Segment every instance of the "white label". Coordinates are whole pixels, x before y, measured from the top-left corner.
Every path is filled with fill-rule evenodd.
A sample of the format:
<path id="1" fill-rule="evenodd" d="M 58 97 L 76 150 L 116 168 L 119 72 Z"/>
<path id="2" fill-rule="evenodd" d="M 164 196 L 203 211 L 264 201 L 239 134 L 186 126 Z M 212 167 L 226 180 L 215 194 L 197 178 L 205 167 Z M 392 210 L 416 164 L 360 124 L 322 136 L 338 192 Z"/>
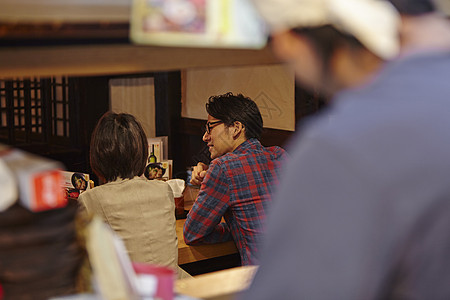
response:
<path id="1" fill-rule="evenodd" d="M 0 212 L 5 210 L 15 203 L 18 198 L 18 190 L 17 183 L 12 173 L 9 169 L 4 161 L 0 157 Z"/>

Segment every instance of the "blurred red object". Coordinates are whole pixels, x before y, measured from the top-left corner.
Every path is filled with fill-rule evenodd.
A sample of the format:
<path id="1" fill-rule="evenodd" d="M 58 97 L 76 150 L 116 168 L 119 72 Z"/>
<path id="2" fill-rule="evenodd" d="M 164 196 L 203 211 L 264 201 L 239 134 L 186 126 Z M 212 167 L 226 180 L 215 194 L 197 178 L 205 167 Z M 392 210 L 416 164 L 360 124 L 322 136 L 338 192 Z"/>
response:
<path id="1" fill-rule="evenodd" d="M 78 199 L 80 192 L 78 189 L 71 189 L 67 190 L 66 188 L 65 199 L 67 200 L 69 198 L 74 199 Z"/>

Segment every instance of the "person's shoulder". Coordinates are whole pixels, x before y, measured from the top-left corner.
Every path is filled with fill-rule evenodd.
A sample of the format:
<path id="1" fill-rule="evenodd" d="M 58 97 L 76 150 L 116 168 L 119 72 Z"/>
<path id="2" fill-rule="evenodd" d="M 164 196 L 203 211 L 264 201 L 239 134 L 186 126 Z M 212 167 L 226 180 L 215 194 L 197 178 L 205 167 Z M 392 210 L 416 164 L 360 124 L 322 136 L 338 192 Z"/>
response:
<path id="1" fill-rule="evenodd" d="M 210 163 L 207 171 L 208 177 L 219 178 L 227 178 L 229 175 L 231 170 L 235 168 L 236 164 L 239 164 L 239 160 L 236 155 L 230 152 L 223 155 L 217 158 L 213 159 Z"/>
<path id="2" fill-rule="evenodd" d="M 77 199 L 78 202 L 85 205 L 86 206 L 90 206 L 94 204 L 100 200 L 97 199 L 101 199 L 103 194 L 104 194 L 105 189 L 104 185 L 100 185 L 82 192 L 79 195 Z"/>
<path id="3" fill-rule="evenodd" d="M 102 185 L 98 185 L 100 186 L 96 186 L 81 192 L 78 198 L 79 199 L 86 199 L 93 196 L 94 195 L 103 189 L 105 187 Z"/>
<path id="4" fill-rule="evenodd" d="M 233 157 L 230 152 L 223 155 L 212 160 L 209 165 L 207 172 L 209 173 L 212 172 L 216 172 L 222 168 L 225 167 L 226 169 L 226 165 Z"/>
<path id="5" fill-rule="evenodd" d="M 272 153 L 277 154 L 280 156 L 285 155 L 286 153 L 285 149 L 279 146 L 278 146 L 274 145 L 276 146 L 271 146 L 265 147 L 265 150 Z"/>
<path id="6" fill-rule="evenodd" d="M 217 169 L 223 168 L 227 169 L 231 167 L 236 167 L 237 165 L 241 165 L 243 161 L 247 161 L 248 157 L 254 157 L 254 156 L 264 152 L 267 149 L 263 146 L 262 146 L 258 140 L 254 138 L 247 140 L 239 146 L 233 151 L 227 153 L 211 161 L 210 166 Z M 274 149 L 274 151 L 281 153 L 284 151 L 281 147 L 276 148 L 278 149 Z"/>
<path id="7" fill-rule="evenodd" d="M 146 180 L 155 188 L 156 188 L 164 190 L 172 190 L 170 186 L 166 181 L 160 180 Z"/>
<path id="8" fill-rule="evenodd" d="M 109 193 L 113 193 L 126 190 L 133 189 L 153 189 L 164 188 L 168 186 L 166 182 L 159 180 L 150 180 L 144 177 L 138 176 L 130 179 L 118 179 L 115 181 L 109 182 L 102 185 L 96 187 L 83 193 L 83 194 L 89 192 L 89 196 L 91 195 Z"/>
<path id="9" fill-rule="evenodd" d="M 246 151 L 244 152 L 229 152 L 213 160 L 210 164 L 210 168 L 212 167 L 216 169 L 226 169 L 230 168 L 230 165 L 234 165 L 239 164 L 248 156 L 252 155 L 250 152 Z"/>
<path id="10" fill-rule="evenodd" d="M 91 189 L 86 191 L 82 193 L 81 192 L 77 199 L 78 201 L 78 202 L 82 203 L 86 201 L 87 198 L 89 198 L 89 196 L 88 192 L 91 193 L 93 192 L 93 189 Z"/>
<path id="11" fill-rule="evenodd" d="M 236 170 L 240 170 L 249 164 L 249 160 L 253 160 L 256 157 L 261 155 L 261 150 L 255 150 L 247 149 L 246 151 L 238 152 L 231 152 L 227 153 L 220 157 L 212 161 L 209 168 L 212 173 L 218 174 L 222 174 L 222 176 L 230 176 L 236 172 Z"/>
<path id="12" fill-rule="evenodd" d="M 126 189 L 122 189 L 122 191 L 127 191 L 132 190 L 141 195 L 146 195 L 145 198 L 152 198 L 156 199 L 165 198 L 170 198 L 171 195 L 173 195 L 172 189 L 168 183 L 164 181 L 155 179 L 151 180 L 144 177 L 135 177 L 123 183 L 127 185 Z"/>
<path id="13" fill-rule="evenodd" d="M 270 146 L 265 148 L 266 149 L 264 150 L 268 152 L 272 160 L 281 161 L 288 159 L 289 157 L 288 152 L 287 154 L 286 150 L 279 146 Z"/>
<path id="14" fill-rule="evenodd" d="M 130 184 L 136 185 L 137 186 L 141 186 L 149 188 L 158 188 L 165 189 L 170 186 L 169 185 L 168 183 L 162 180 L 160 180 L 154 179 L 150 180 L 144 177 L 136 177 L 130 180 Z"/>
<path id="15" fill-rule="evenodd" d="M 258 139 L 251 139 L 250 142 L 250 146 L 247 151 L 243 153 L 243 157 L 244 156 L 265 155 L 269 155 L 270 156 L 274 159 L 278 159 L 284 157 L 286 154 L 286 150 L 281 147 L 276 145 L 270 146 L 263 146 Z"/>

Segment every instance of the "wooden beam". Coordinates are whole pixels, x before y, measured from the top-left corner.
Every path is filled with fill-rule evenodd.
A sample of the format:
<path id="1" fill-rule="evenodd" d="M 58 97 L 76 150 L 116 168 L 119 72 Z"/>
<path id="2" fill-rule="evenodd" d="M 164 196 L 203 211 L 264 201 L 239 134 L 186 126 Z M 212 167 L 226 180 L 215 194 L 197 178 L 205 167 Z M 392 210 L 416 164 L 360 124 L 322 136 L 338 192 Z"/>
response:
<path id="1" fill-rule="evenodd" d="M 44 22 L 59 23 L 67 22 L 71 23 L 92 22 L 128 22 L 130 14 L 131 5 L 131 1 L 127 0 L 94 0 L 90 1 L 70 0 L 61 1 L 57 0 L 42 0 L 38 1 L 20 0 L 2 0 L 2 8 L 0 11 L 0 20 L 3 22 L 36 22 L 40 23 Z"/>

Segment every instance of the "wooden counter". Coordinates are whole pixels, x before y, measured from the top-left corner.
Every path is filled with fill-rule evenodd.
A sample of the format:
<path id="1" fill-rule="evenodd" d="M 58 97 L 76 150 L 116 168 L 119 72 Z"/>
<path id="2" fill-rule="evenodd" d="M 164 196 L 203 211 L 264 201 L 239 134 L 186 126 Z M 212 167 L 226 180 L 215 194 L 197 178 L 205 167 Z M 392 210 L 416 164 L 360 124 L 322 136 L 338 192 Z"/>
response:
<path id="1" fill-rule="evenodd" d="M 178 240 L 178 263 L 179 265 L 222 256 L 233 254 L 238 252 L 234 242 L 232 241 L 221 243 L 204 245 L 190 246 L 185 243 L 183 236 L 183 228 L 185 219 L 181 219 L 176 221 L 176 229 Z"/>
<path id="2" fill-rule="evenodd" d="M 193 297 L 200 299 L 217 300 L 234 299 L 237 293 L 241 292 L 247 289 L 251 283 L 258 267 L 256 266 L 243 266 L 240 267 L 204 274 L 185 279 L 177 280 L 175 284 L 175 289 L 176 293 Z"/>

